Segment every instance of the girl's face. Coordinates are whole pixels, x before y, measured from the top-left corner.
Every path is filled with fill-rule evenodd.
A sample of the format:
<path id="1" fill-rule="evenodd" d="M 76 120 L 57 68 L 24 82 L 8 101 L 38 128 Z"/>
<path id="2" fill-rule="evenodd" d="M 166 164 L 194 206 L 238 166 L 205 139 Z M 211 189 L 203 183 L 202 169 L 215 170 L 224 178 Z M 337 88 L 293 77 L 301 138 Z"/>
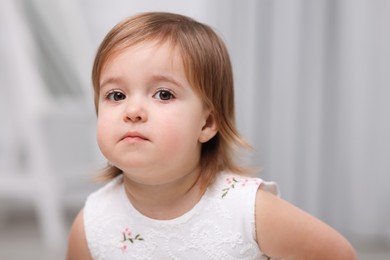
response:
<path id="1" fill-rule="evenodd" d="M 98 144 L 103 154 L 111 164 L 124 171 L 125 176 L 139 183 L 151 185 L 165 184 L 178 179 L 199 168 L 201 144 L 212 138 L 216 133 L 216 126 L 210 111 L 205 108 L 202 101 L 187 81 L 179 51 L 167 43 L 146 42 L 125 49 L 107 63 L 101 74 L 97 129 Z"/>

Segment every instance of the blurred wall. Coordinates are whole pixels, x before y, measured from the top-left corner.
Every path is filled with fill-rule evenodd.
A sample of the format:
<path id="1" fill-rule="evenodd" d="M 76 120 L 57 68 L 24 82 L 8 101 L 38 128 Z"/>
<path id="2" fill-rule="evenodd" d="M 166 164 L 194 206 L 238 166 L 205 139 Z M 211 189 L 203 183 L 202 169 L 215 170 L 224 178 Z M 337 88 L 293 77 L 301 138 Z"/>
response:
<path id="1" fill-rule="evenodd" d="M 141 11 L 161 10 L 180 13 L 191 16 L 214 27 L 223 37 L 230 51 L 235 73 L 236 95 L 236 114 L 240 131 L 254 145 L 256 152 L 251 158 L 251 164 L 263 166 L 260 177 L 278 181 L 283 197 L 327 222 L 353 240 L 378 241 L 390 245 L 390 208 L 387 202 L 390 198 L 390 191 L 387 187 L 390 177 L 390 74 L 387 70 L 390 66 L 390 1 L 351 0 L 237 1 L 230 0 L 206 1 L 156 1 L 94 0 L 70 1 L 4 1 L 2 15 L 6 7 L 17 11 L 17 17 L 2 16 L 0 31 L 8 33 L 0 42 L 0 105 L 2 122 L 0 132 L 0 166 L 4 169 L 17 169 L 28 173 L 35 142 L 19 142 L 34 137 L 27 131 L 20 131 L 28 126 L 22 123 L 28 115 L 43 143 L 41 154 L 49 165 L 50 173 L 60 184 L 60 201 L 67 205 L 81 206 L 87 194 L 97 187 L 89 183 L 87 177 L 104 164 L 94 141 L 94 117 L 90 79 L 90 72 L 93 56 L 101 40 L 111 27 L 123 18 Z M 15 54 L 22 51 L 26 54 L 16 60 Z M 17 26 L 3 17 L 20 21 Z M 23 77 L 34 79 L 34 83 L 23 81 Z M 0 179 L 7 175 L 3 169 L 0 173 Z M 13 38 L 16 46 L 6 38 Z M 24 143 L 32 144 L 27 150 Z M 25 64 L 21 72 L 19 64 Z"/>

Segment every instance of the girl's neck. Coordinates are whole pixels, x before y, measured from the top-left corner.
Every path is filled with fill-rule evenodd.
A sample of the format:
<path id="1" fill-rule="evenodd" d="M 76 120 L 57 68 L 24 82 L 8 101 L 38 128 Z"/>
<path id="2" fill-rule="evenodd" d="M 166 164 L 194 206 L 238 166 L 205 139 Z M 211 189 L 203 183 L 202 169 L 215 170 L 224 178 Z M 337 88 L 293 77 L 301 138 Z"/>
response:
<path id="1" fill-rule="evenodd" d="M 127 196 L 134 208 L 144 215 L 150 218 L 160 220 L 167 220 L 179 217 L 192 209 L 199 201 L 202 197 L 203 193 L 200 187 L 200 169 L 195 169 L 179 179 L 169 183 L 161 185 L 144 185 L 133 181 L 124 175 L 124 185 Z"/>

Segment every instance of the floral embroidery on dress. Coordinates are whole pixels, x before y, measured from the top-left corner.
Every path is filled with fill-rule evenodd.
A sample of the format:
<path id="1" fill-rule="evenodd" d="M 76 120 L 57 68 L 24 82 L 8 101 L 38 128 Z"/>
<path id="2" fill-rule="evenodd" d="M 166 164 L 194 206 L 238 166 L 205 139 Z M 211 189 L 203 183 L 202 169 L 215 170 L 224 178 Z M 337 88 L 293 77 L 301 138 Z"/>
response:
<path id="1" fill-rule="evenodd" d="M 259 179 L 253 178 L 254 179 L 250 178 L 251 179 L 246 178 L 228 177 L 227 179 L 226 177 L 226 182 L 229 186 L 223 189 L 222 190 L 222 195 L 221 197 L 223 198 L 228 194 L 230 190 L 235 188 L 237 186 L 245 187 L 250 183 L 257 185 L 259 185 L 260 184 L 258 180 Z M 249 181 L 250 179 L 251 181 L 251 182 Z"/>
<path id="2" fill-rule="evenodd" d="M 129 241 L 132 244 L 136 242 L 134 241 L 144 241 L 144 240 L 139 233 L 133 237 L 133 235 L 129 228 L 126 228 L 122 233 L 121 247 L 120 247 L 123 252 L 127 251 L 129 245 Z"/>

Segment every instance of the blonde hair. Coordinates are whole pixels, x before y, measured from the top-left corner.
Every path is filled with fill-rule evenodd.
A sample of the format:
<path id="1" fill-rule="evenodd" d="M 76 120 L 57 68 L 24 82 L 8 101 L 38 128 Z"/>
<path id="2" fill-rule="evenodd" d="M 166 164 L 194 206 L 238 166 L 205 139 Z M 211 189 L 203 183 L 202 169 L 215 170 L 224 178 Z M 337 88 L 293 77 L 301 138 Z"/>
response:
<path id="1" fill-rule="evenodd" d="M 233 158 L 236 148 L 250 147 L 240 136 L 236 128 L 234 110 L 234 89 L 232 68 L 228 52 L 225 45 L 219 36 L 208 26 L 183 15 L 161 12 L 153 12 L 140 14 L 128 18 L 119 23 L 106 35 L 97 52 L 93 66 L 92 77 L 96 112 L 99 114 L 98 101 L 100 86 L 100 75 L 108 60 L 121 51 L 136 44 L 148 41 L 170 42 L 173 47 L 177 47 L 181 54 L 187 79 L 196 92 L 201 98 L 207 108 L 211 109 L 218 127 L 218 133 L 210 140 L 202 145 L 200 164 L 202 183 L 205 187 L 214 181 L 216 174 L 221 171 L 229 171 L 241 174 L 246 173 L 247 169 L 238 165 Z M 103 179 L 110 179 L 122 173 L 121 169 L 108 165 L 103 174 Z"/>

